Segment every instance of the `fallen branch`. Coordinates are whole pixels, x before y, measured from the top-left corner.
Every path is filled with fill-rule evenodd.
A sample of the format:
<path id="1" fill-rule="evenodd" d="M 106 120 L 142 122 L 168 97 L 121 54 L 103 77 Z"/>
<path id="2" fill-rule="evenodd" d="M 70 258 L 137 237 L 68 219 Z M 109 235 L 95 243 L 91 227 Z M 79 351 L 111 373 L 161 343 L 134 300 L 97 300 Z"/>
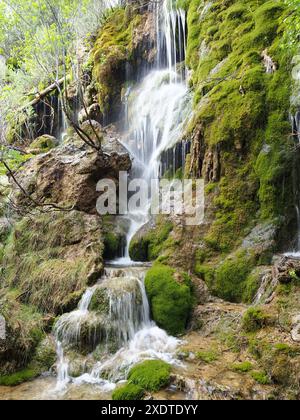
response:
<path id="1" fill-rule="evenodd" d="M 37 105 L 42 99 L 55 90 L 57 90 L 59 85 L 60 86 L 63 85 L 65 81 L 65 78 L 63 78 L 56 81 L 49 86 L 45 89 L 40 92 L 37 93 L 35 99 L 34 99 L 30 102 L 19 109 L 19 111 L 22 111 L 29 107 L 31 107 Z"/>

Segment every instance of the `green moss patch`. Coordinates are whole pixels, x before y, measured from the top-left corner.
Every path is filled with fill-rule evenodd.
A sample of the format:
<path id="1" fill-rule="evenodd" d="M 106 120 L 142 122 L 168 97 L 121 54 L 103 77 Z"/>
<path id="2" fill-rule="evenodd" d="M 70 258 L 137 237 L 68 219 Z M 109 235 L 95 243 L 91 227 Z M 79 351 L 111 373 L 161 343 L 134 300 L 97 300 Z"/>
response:
<path id="1" fill-rule="evenodd" d="M 131 241 L 129 253 L 133 261 L 152 261 L 158 258 L 160 254 L 165 248 L 168 244 L 167 239 L 168 241 L 169 236 L 173 229 L 173 225 L 172 222 L 164 220 L 165 219 L 158 218 L 156 227 L 150 230 L 144 235 L 138 235 Z"/>
<path id="2" fill-rule="evenodd" d="M 170 381 L 170 377 L 171 367 L 166 363 L 162 361 L 158 360 L 150 360 L 142 363 L 132 368 L 129 374 L 128 378 L 133 384 L 138 385 L 144 389 L 150 392 L 155 392 L 168 385 Z"/>
<path id="3" fill-rule="evenodd" d="M 9 375 L 0 376 L 0 385 L 5 386 L 16 386 L 24 382 L 26 382 L 36 378 L 39 374 L 40 373 L 39 371 L 35 369 L 28 368 L 23 370 L 22 370 L 13 374 Z"/>
<path id="4" fill-rule="evenodd" d="M 146 276 L 145 283 L 147 293 L 149 300 L 154 321 L 162 328 L 166 330 L 169 334 L 176 335 L 183 333 L 185 329 L 192 307 L 192 295 L 190 282 L 187 277 L 183 277 L 181 282 L 177 281 L 175 277 L 175 270 L 167 266 L 157 263 L 149 270 Z"/>
<path id="5" fill-rule="evenodd" d="M 269 321 L 269 317 L 261 308 L 257 307 L 250 307 L 246 312 L 243 317 L 243 321 L 242 322 L 244 331 L 249 332 L 254 332 L 259 330 L 263 328 L 267 325 Z"/>
<path id="6" fill-rule="evenodd" d="M 141 387 L 132 383 L 129 383 L 117 389 L 113 392 L 112 397 L 112 399 L 116 401 L 124 401 L 128 400 L 128 401 L 132 400 L 133 401 L 142 400 L 145 393 L 144 389 Z"/>
<path id="7" fill-rule="evenodd" d="M 240 373 L 246 373 L 251 371 L 252 369 L 253 371 L 253 367 L 252 363 L 248 362 L 242 362 L 240 363 L 236 363 L 231 366 L 232 370 L 233 370 Z"/>

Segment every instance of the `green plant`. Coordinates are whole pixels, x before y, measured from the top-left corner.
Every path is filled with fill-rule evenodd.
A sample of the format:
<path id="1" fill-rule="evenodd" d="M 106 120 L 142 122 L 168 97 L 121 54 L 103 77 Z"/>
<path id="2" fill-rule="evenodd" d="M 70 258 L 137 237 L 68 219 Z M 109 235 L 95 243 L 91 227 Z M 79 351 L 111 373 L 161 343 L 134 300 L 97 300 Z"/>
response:
<path id="1" fill-rule="evenodd" d="M 209 350 L 207 351 L 201 351 L 196 353 L 197 360 L 198 359 L 208 364 L 218 360 L 219 356 L 218 352 L 214 350 Z"/>

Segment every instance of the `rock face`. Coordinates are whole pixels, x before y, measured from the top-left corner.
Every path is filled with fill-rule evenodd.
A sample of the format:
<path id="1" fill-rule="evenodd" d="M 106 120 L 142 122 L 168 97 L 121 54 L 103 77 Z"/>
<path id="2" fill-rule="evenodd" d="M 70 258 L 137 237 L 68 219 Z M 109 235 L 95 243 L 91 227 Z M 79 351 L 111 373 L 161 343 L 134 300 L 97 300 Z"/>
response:
<path id="1" fill-rule="evenodd" d="M 16 177 L 27 192 L 29 192 L 35 200 L 45 203 L 50 202 L 62 206 L 71 207 L 75 209 L 89 213 L 96 213 L 96 201 L 99 195 L 96 191 L 97 182 L 103 178 L 109 178 L 118 181 L 119 171 L 128 171 L 132 165 L 128 154 L 124 153 L 120 155 L 114 152 L 109 155 L 92 150 L 88 146 L 76 144 L 69 142 L 69 143 L 28 161 L 16 175 Z M 13 199 L 17 205 L 30 205 L 30 200 L 18 191 L 17 185 L 14 190 Z"/>

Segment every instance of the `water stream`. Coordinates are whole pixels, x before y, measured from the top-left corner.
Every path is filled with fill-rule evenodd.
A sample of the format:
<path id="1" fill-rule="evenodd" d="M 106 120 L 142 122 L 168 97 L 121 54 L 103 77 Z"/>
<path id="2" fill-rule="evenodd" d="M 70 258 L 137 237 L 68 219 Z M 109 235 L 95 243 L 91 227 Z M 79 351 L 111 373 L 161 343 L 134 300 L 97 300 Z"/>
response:
<path id="1" fill-rule="evenodd" d="M 106 269 L 104 275 L 94 287 L 88 289 L 83 296 L 77 310 L 62 316 L 55 325 L 54 332 L 57 344 L 57 376 L 56 393 L 66 392 L 69 386 L 91 384 L 106 392 L 113 390 L 117 383 L 124 380 L 129 370 L 134 364 L 146 359 L 161 359 L 174 364 L 178 363 L 175 356 L 178 341 L 156 326 L 150 317 L 150 311 L 144 283 L 147 267 L 132 262 L 129 255 L 129 245 L 132 238 L 150 218 L 149 210 L 152 198 L 150 194 L 146 207 L 123 216 L 129 220 L 125 256 L 112 262 Z M 183 164 L 190 147 L 182 143 L 179 154 L 178 143 L 191 110 L 189 93 L 185 79 L 185 66 L 178 63 L 184 63 L 186 48 L 186 19 L 184 11 L 170 8 L 170 2 L 166 0 L 161 4 L 154 5 L 157 17 L 157 58 L 155 66 L 137 86 L 131 86 L 127 91 L 125 104 L 126 126 L 122 138 L 123 145 L 130 151 L 133 161 L 132 176 L 143 178 L 150 183 L 151 179 L 158 179 L 166 170 L 179 168 Z M 74 365 L 80 365 L 79 372 L 74 373 Z M 172 155 L 169 160 L 163 157 Z"/>

